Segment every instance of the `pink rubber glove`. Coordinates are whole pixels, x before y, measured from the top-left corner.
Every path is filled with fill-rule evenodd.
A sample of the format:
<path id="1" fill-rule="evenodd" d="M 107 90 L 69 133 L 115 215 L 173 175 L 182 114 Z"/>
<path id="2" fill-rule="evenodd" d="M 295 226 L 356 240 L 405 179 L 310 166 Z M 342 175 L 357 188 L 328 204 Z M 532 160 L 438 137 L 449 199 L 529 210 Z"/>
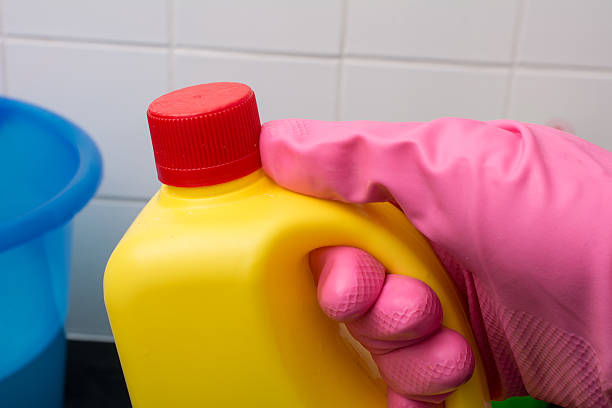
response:
<path id="1" fill-rule="evenodd" d="M 264 125 L 260 139 L 264 170 L 282 186 L 309 195 L 351 202 L 394 201 L 429 240 L 466 301 L 470 319 L 486 369 L 493 399 L 525 394 L 566 407 L 595 408 L 612 407 L 612 153 L 561 131 L 547 127 L 505 120 L 489 122 L 447 118 L 425 123 L 326 122 L 299 120 L 274 121 Z M 324 311 L 338 321 L 348 321 L 349 329 L 372 353 L 389 388 L 389 407 L 424 407 L 433 405 L 416 401 L 440 401 L 430 395 L 443 395 L 467 379 L 473 362 L 462 338 L 451 330 L 439 329 L 440 307 L 429 288 L 414 279 L 384 274 L 384 268 L 368 255 L 351 247 L 316 250 L 311 257 L 312 268 L 319 274 L 318 297 Z"/>

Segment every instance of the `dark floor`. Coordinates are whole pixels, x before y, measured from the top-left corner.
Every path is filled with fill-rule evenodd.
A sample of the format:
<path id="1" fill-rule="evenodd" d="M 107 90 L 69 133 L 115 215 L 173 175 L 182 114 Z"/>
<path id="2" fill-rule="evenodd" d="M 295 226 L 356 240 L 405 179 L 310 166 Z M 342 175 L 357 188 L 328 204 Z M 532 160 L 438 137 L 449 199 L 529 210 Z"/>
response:
<path id="1" fill-rule="evenodd" d="M 129 397 L 122 373 L 114 343 L 108 343 L 73 341 L 68 341 L 67 366 L 64 408 L 131 408 Z"/>

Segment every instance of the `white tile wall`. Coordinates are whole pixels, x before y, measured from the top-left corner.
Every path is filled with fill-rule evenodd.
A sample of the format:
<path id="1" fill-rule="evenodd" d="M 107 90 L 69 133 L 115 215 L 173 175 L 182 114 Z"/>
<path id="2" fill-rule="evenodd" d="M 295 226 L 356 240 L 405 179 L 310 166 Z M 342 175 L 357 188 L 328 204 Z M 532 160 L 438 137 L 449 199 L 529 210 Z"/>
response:
<path id="1" fill-rule="evenodd" d="M 167 91 L 167 51 L 155 49 L 138 49 L 66 44 L 50 44 L 18 40 L 8 40 L 6 47 L 8 90 L 9 95 L 39 104 L 66 116 L 84 127 L 97 142 L 105 160 L 104 180 L 99 191 L 99 195 L 146 198 L 152 195 L 158 187 L 156 180 L 152 151 L 147 129 L 146 108 L 153 99 Z"/>
<path id="2" fill-rule="evenodd" d="M 296 57 L 232 55 L 214 52 L 177 51 L 175 59 L 175 88 L 204 82 L 221 81 L 235 81 L 249 83 L 257 96 L 261 119 L 265 121 L 277 118 L 290 117 L 308 117 L 324 120 L 331 120 L 335 119 L 336 100 L 334 91 L 337 86 L 338 62 L 333 60 Z"/>
<path id="3" fill-rule="evenodd" d="M 6 60 L 5 61 L 4 52 L 4 44 L 2 40 L 0 38 L 0 95 L 4 94 L 5 92 L 5 81 L 4 68 Z"/>
<path id="4" fill-rule="evenodd" d="M 346 50 L 348 55 L 396 57 L 501 62 L 510 62 L 515 23 L 519 2 L 514 0 L 499 1 L 477 0 L 468 0 L 453 2 L 440 2 L 424 0 L 353 0 L 348 2 L 348 12 Z"/>
<path id="5" fill-rule="evenodd" d="M 94 199 L 84 210 L 75 217 L 72 260 L 73 264 L 73 272 L 71 278 L 70 300 L 71 304 L 67 321 L 67 331 L 72 334 L 84 336 L 110 336 L 111 332 L 104 305 L 102 282 L 106 262 L 125 231 L 145 204 L 144 202 L 114 201 Z"/>
<path id="6" fill-rule="evenodd" d="M 232 0 L 222 1 L 176 0 L 111 0 L 96 3 L 73 0 L 0 0 L 0 92 L 41 104 L 72 119 L 86 129 L 98 143 L 105 159 L 105 177 L 97 198 L 76 219 L 72 300 L 68 327 L 73 335 L 96 336 L 109 334 L 101 293 L 101 277 L 110 251 L 157 185 L 145 114 L 148 103 L 171 88 L 212 81 L 239 81 L 249 83 L 256 92 L 263 121 L 294 116 L 321 119 L 427 120 L 442 116 L 461 116 L 479 119 L 506 117 L 534 122 L 566 121 L 575 129 L 578 135 L 612 150 L 612 135 L 608 121 L 612 87 L 612 3 L 607 0 L 508 0 L 497 2 L 474 0 L 441 3 L 424 0 L 314 0 L 305 2 Z"/>
<path id="7" fill-rule="evenodd" d="M 577 74 L 573 72 L 546 73 L 526 69 L 518 71 L 514 86 L 514 94 L 510 108 L 510 117 L 527 122 L 538 123 L 546 123 L 560 118 L 570 123 L 577 135 L 593 143 L 612 151 L 612 73 Z"/>
<path id="8" fill-rule="evenodd" d="M 584 0 L 580 1 L 566 0 L 532 0 L 527 3 L 523 32 L 519 49 L 519 58 L 521 62 L 552 64 L 561 64 L 612 68 L 612 2 L 608 0 Z"/>
<path id="9" fill-rule="evenodd" d="M 103 40 L 140 42 L 147 43 L 168 43 L 168 29 L 167 6 L 165 0 L 113 0 L 97 1 L 63 0 L 44 1 L 38 0 L 3 0 L 3 21 L 4 31 L 9 34 Z"/>
<path id="10" fill-rule="evenodd" d="M 426 64 L 411 64 L 384 62 L 347 62 L 344 66 L 344 84 L 341 105 L 341 120 L 348 120 L 417 121 L 431 120 L 443 116 L 456 116 L 484 120 L 502 117 L 508 73 L 508 69 L 477 69 L 433 66 Z"/>
<path id="11" fill-rule="evenodd" d="M 295 2 L 283 0 L 259 0 L 255 2 L 240 0 L 208 1 L 191 0 L 174 1 L 175 13 L 175 37 L 178 45 L 193 45 L 229 49 L 256 50 L 295 53 L 328 54 L 339 54 L 340 45 L 342 0 L 312 0 Z"/>

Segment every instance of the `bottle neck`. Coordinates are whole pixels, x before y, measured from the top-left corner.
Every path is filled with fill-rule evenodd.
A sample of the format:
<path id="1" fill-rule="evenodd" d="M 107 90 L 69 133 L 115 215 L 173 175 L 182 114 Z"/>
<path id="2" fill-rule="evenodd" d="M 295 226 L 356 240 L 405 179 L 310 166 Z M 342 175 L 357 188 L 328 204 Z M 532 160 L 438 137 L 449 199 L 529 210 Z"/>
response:
<path id="1" fill-rule="evenodd" d="M 209 198 L 229 194 L 244 189 L 266 177 L 261 167 L 253 172 L 243 177 L 223 183 L 214 185 L 197 187 L 179 187 L 162 184 L 161 190 L 161 194 L 169 197 L 185 199 L 196 199 Z"/>

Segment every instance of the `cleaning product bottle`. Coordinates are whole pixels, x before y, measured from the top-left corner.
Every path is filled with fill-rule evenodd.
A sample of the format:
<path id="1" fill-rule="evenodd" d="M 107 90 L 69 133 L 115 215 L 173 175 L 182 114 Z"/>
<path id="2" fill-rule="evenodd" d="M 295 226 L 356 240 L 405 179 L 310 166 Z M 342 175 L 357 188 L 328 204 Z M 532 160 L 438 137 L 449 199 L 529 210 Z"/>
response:
<path id="1" fill-rule="evenodd" d="M 104 278 L 105 301 L 126 381 L 134 408 L 203 407 L 373 408 L 386 406 L 385 386 L 353 347 L 340 326 L 326 317 L 318 306 L 315 287 L 309 267 L 308 253 L 315 248 L 338 245 L 359 247 L 374 255 L 392 273 L 405 274 L 425 281 L 439 296 L 444 312 L 443 324 L 463 334 L 473 347 L 477 362 L 473 377 L 447 400 L 446 408 L 471 408 L 487 406 L 488 393 L 483 369 L 468 321 L 452 284 L 426 240 L 393 205 L 386 203 L 351 205 L 308 197 L 280 188 L 261 171 L 258 147 L 260 124 L 254 93 L 245 85 L 234 83 L 216 83 L 185 88 L 157 98 L 149 107 L 148 116 L 159 179 L 164 184 L 139 215 L 111 255 Z"/>

